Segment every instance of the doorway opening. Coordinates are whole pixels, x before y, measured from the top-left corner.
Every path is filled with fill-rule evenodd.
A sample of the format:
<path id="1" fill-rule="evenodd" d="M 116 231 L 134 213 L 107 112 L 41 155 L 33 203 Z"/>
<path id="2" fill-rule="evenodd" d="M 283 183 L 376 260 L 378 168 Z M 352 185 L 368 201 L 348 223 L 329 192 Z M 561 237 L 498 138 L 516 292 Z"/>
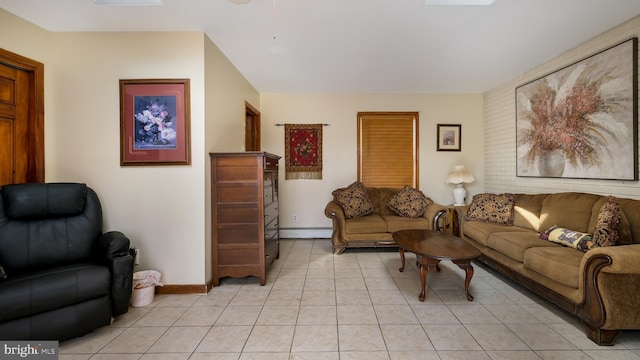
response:
<path id="1" fill-rule="evenodd" d="M 250 104 L 245 101 L 245 151 L 261 151 L 261 135 L 260 112 Z"/>

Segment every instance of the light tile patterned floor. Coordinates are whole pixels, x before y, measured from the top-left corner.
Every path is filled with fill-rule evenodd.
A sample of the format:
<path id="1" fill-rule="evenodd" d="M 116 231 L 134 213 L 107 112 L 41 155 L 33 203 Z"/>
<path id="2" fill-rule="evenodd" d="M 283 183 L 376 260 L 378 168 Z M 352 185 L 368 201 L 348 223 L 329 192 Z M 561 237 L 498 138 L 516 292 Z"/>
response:
<path id="1" fill-rule="evenodd" d="M 267 285 L 260 287 L 256 278 L 226 279 L 207 295 L 158 295 L 149 307 L 133 308 L 110 325 L 82 337 L 64 342 L 60 346 L 61 360 L 184 360 L 226 359 L 257 360 L 297 359 L 301 360 L 454 359 L 523 359 L 640 359 L 640 331 L 624 332 L 613 347 L 599 347 L 586 338 L 577 320 L 520 287 L 476 264 L 471 289 L 476 301 L 467 302 L 463 288 L 464 272 L 449 262 L 440 263 L 443 271 L 427 273 L 428 290 L 425 302 L 418 302 L 419 280 L 412 255 L 408 256 L 408 267 L 402 274 L 398 271 L 400 260 L 397 252 L 386 250 L 349 250 L 337 257 L 332 254 L 330 241 L 326 239 L 281 240 L 281 256 L 269 271 Z"/>

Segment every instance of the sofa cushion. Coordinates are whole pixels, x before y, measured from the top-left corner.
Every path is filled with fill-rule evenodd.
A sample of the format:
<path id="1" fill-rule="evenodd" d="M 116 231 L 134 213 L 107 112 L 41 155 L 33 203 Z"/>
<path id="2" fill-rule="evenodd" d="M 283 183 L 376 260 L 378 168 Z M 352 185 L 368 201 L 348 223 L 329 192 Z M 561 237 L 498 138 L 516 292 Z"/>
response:
<path id="1" fill-rule="evenodd" d="M 345 223 L 345 233 L 350 234 L 363 234 L 376 233 L 387 232 L 387 227 L 385 222 L 382 217 L 376 214 L 370 214 L 372 215 L 363 216 L 349 219 Z"/>
<path id="2" fill-rule="evenodd" d="M 535 247 L 543 247 L 556 246 L 554 244 L 536 237 L 536 233 L 532 231 L 525 231 L 521 232 L 497 232 L 490 235 L 487 242 L 489 247 L 519 262 L 523 262 L 525 251 L 530 248 Z"/>
<path id="3" fill-rule="evenodd" d="M 378 213 L 383 216 L 386 215 L 397 215 L 389 206 L 389 200 L 402 189 L 398 188 L 379 188 L 379 199 L 380 203 L 379 207 L 380 209 Z"/>
<path id="4" fill-rule="evenodd" d="M 403 230 L 416 229 L 427 230 L 431 230 L 431 225 L 429 220 L 423 217 L 417 218 L 412 218 L 395 215 L 384 215 L 382 217 L 386 224 L 387 231 L 392 233 L 398 231 Z"/>
<path id="5" fill-rule="evenodd" d="M 529 229 L 536 231 L 540 231 L 539 225 L 540 221 L 540 213 L 542 206 L 542 201 L 546 198 L 547 194 L 518 194 L 514 204 L 514 216 L 513 225 Z"/>
<path id="6" fill-rule="evenodd" d="M 633 199 L 622 198 L 618 198 L 617 200 L 621 208 L 621 214 L 623 214 L 629 225 L 629 229 L 631 234 L 631 243 L 640 243 L 640 201 Z"/>
<path id="7" fill-rule="evenodd" d="M 488 240 L 489 236 L 493 233 L 500 232 L 522 232 L 527 230 L 525 229 L 513 226 L 509 226 L 501 225 L 490 223 L 486 223 L 475 221 L 465 221 L 462 226 L 464 236 L 472 239 L 484 246 L 488 246 Z"/>
<path id="8" fill-rule="evenodd" d="M 595 246 L 592 234 L 579 232 L 574 230 L 564 228 L 556 226 L 553 226 L 544 232 L 537 234 L 539 238 L 568 247 L 573 248 L 585 252 L 589 250 Z"/>
<path id="9" fill-rule="evenodd" d="M 345 188 L 337 189 L 332 192 L 334 199 L 343 209 L 346 218 L 350 218 L 364 216 L 373 213 L 374 207 L 364 186 L 361 182 L 356 181 Z"/>
<path id="10" fill-rule="evenodd" d="M 524 255 L 524 267 L 537 272 L 564 285 L 577 289 L 579 286 L 579 274 L 580 264 L 584 254 L 571 248 L 560 246 L 552 247 L 538 247 L 527 249 Z"/>
<path id="11" fill-rule="evenodd" d="M 545 230 L 555 225 L 565 228 L 581 232 L 588 232 L 593 205 L 602 197 L 598 195 L 582 193 L 570 193 L 564 193 L 550 194 L 543 200 L 540 217 L 540 230 Z"/>
<path id="12" fill-rule="evenodd" d="M 409 186 L 406 186 L 388 200 L 388 205 L 394 212 L 403 217 L 415 218 L 423 216 L 426 209 L 433 201 L 422 193 L 422 192 Z"/>
<path id="13" fill-rule="evenodd" d="M 465 216 L 466 220 L 472 220 L 476 221 L 494 223 L 504 225 L 513 225 L 513 208 L 515 200 L 515 195 L 511 194 L 499 194 L 481 193 L 474 196 Z"/>

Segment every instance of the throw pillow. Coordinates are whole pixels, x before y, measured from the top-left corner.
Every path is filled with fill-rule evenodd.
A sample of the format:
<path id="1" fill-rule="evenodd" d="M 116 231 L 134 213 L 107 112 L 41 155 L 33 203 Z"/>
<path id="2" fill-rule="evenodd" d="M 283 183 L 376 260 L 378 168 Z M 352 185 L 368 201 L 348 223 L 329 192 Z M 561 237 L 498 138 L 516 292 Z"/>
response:
<path id="1" fill-rule="evenodd" d="M 516 196 L 513 194 L 493 194 L 485 193 L 475 195 L 465 216 L 466 220 L 470 220 L 483 222 L 494 223 L 504 225 L 513 225 L 513 209 Z"/>
<path id="2" fill-rule="evenodd" d="M 595 246 L 592 235 L 560 227 L 554 225 L 544 232 L 537 234 L 539 238 L 553 242 L 585 252 L 589 250 Z"/>
<path id="3" fill-rule="evenodd" d="M 610 195 L 602 206 L 599 212 L 594 231 L 593 239 L 596 246 L 614 246 L 620 241 L 620 235 L 619 226 L 621 222 L 621 210 L 617 200 Z"/>
<path id="4" fill-rule="evenodd" d="M 343 209 L 346 218 L 350 218 L 368 215 L 374 212 L 374 206 L 369 197 L 364 185 L 360 182 L 356 181 L 345 188 L 338 189 L 332 192 L 334 199 Z"/>
<path id="5" fill-rule="evenodd" d="M 433 202 L 430 198 L 426 197 L 422 192 L 409 186 L 404 186 L 403 189 L 394 195 L 389 199 L 388 206 L 399 215 L 405 217 L 415 218 L 423 216 L 426 208 Z"/>

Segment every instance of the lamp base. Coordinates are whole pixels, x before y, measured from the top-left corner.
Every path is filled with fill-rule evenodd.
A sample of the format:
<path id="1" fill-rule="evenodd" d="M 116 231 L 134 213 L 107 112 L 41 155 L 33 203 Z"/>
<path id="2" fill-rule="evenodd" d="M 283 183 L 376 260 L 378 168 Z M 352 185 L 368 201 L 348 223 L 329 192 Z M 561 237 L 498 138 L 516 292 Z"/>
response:
<path id="1" fill-rule="evenodd" d="M 453 191 L 454 206 L 463 206 L 467 204 L 465 204 L 466 190 L 463 184 L 462 183 L 458 184 L 457 184 Z"/>

